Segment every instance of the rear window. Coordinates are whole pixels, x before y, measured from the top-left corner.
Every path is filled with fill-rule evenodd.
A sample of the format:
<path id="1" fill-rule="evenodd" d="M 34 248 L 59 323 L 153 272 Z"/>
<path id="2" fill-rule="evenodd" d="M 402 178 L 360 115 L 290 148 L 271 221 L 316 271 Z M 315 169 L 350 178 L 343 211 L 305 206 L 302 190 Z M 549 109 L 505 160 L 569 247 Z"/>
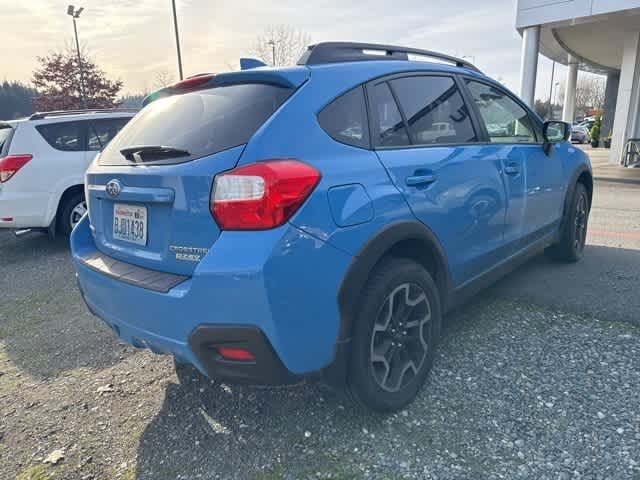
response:
<path id="1" fill-rule="evenodd" d="M 129 164 L 133 162 L 121 155 L 121 150 L 136 147 L 162 146 L 189 153 L 170 158 L 158 158 L 153 155 L 137 159 L 147 164 L 168 164 L 185 162 L 247 143 L 251 137 L 291 94 L 292 89 L 266 84 L 238 84 L 197 91 L 160 99 L 148 105 L 128 123 L 104 150 L 98 162 L 105 165 Z"/>
<path id="2" fill-rule="evenodd" d="M 13 131 L 12 127 L 6 126 L 0 126 L 0 158 L 7 155 Z"/>
<path id="3" fill-rule="evenodd" d="M 129 120 L 129 118 L 113 118 L 111 119 L 100 119 L 91 121 L 89 125 L 88 138 L 88 150 L 93 151 L 98 151 L 106 147 L 106 146 L 126 124 Z"/>

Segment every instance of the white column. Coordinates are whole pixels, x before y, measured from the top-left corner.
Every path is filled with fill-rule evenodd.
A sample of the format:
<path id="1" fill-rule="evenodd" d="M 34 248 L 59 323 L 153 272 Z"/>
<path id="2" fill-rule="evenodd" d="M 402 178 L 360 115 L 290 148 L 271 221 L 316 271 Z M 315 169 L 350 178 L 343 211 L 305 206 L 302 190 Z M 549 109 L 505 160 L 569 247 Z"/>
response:
<path id="1" fill-rule="evenodd" d="M 569 55 L 568 69 L 567 74 L 565 99 L 564 100 L 563 114 L 562 119 L 566 122 L 572 123 L 575 119 L 576 97 L 578 70 L 578 61 L 573 56 Z"/>
<path id="2" fill-rule="evenodd" d="M 625 32 L 621 72 L 613 128 L 611 149 L 609 160 L 609 164 L 620 164 L 623 159 L 623 154 L 627 139 L 634 133 L 637 116 L 638 104 L 640 97 L 639 93 L 640 55 L 640 31 Z"/>
<path id="3" fill-rule="evenodd" d="M 521 61 L 520 84 L 520 96 L 524 102 L 533 107 L 536 84 L 538 61 L 540 38 L 540 25 L 526 28 L 523 32 L 522 55 Z"/>
<path id="4" fill-rule="evenodd" d="M 601 134 L 605 137 L 610 137 L 612 134 L 613 123 L 616 110 L 616 102 L 619 90 L 620 72 L 618 71 L 612 71 L 607 74 L 603 112 Z"/>

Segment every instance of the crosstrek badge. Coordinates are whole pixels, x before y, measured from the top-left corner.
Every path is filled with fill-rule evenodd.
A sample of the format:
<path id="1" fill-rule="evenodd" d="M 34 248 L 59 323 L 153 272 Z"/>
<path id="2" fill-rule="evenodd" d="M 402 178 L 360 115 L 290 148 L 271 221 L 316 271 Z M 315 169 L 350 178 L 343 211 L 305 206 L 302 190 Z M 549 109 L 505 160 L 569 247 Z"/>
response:
<path id="1" fill-rule="evenodd" d="M 186 261 L 199 262 L 203 256 L 207 254 L 209 250 L 208 248 L 194 247 L 176 246 L 172 245 L 168 247 L 175 255 L 176 260 Z"/>

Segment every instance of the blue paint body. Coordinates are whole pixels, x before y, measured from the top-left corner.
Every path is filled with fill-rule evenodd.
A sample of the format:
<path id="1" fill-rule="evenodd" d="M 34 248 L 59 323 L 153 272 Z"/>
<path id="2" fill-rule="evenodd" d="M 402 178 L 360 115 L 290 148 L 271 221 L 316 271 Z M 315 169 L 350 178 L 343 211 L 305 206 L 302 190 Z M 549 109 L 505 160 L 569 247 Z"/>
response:
<path id="1" fill-rule="evenodd" d="M 353 147 L 333 140 L 318 124 L 317 114 L 335 98 L 354 87 L 382 76 L 405 72 L 439 72 L 491 80 L 471 70 L 424 62 L 376 61 L 275 69 L 261 67 L 213 77 L 212 86 L 243 82 L 269 82 L 296 88 L 295 93 L 264 123 L 247 144 L 183 164 L 150 167 L 90 165 L 86 177 L 90 212 L 72 232 L 71 246 L 78 279 L 88 305 L 127 342 L 171 354 L 202 369 L 188 345 L 189 334 L 198 326 L 211 324 L 256 326 L 263 332 L 285 367 L 298 375 L 323 369 L 332 362 L 341 321 L 337 300 L 338 291 L 348 269 L 366 243 L 394 221 L 420 222 L 430 228 L 445 253 L 453 289 L 459 288 L 517 254 L 537 240 L 557 233 L 572 174 L 589 161 L 585 155 L 565 142 L 553 145 L 551 155 L 545 155 L 542 145 L 513 145 L 482 143 L 459 146 L 436 146 L 376 150 Z M 208 209 L 214 175 L 241 165 L 277 158 L 295 158 L 315 167 L 323 177 L 307 201 L 285 225 L 271 230 L 248 232 L 220 231 Z M 97 250 L 121 261 L 160 271 L 189 276 L 187 280 L 166 293 L 150 291 L 112 279 L 85 267 L 79 258 Z M 113 202 L 104 192 L 105 183 L 117 178 L 124 187 L 120 201 L 144 205 L 148 210 L 149 243 L 142 248 L 112 238 Z M 168 246 L 174 245 L 209 249 L 199 262 L 178 261 Z"/>

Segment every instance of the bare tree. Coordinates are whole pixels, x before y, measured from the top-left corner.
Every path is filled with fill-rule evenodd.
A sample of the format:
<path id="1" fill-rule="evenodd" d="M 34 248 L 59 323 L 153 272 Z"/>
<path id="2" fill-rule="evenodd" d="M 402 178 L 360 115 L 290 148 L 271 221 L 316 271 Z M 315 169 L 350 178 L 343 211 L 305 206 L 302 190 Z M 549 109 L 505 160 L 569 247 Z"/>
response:
<path id="1" fill-rule="evenodd" d="M 579 79 L 576 91 L 576 110 L 585 114 L 590 110 L 595 109 L 601 109 L 604 104 L 605 89 L 602 80 L 592 76 L 583 76 Z"/>
<path id="2" fill-rule="evenodd" d="M 306 33 L 287 25 L 277 25 L 268 27 L 256 40 L 250 50 L 251 54 L 260 59 L 269 65 L 276 66 L 290 65 L 295 64 L 311 42 L 311 37 Z"/>
<path id="3" fill-rule="evenodd" d="M 154 72 L 154 78 L 153 85 L 154 91 L 168 86 L 175 83 L 175 79 L 174 75 L 169 72 L 166 68 L 164 68 Z"/>

